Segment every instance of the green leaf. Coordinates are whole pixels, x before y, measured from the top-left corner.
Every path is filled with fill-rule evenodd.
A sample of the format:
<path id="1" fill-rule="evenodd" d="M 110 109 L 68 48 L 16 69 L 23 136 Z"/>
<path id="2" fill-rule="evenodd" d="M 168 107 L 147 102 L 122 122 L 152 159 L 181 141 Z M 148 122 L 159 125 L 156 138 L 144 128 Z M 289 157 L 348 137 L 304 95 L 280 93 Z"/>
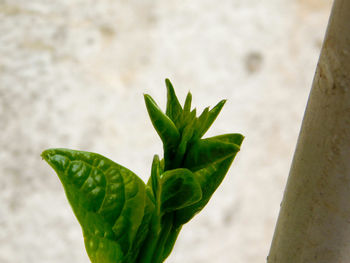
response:
<path id="1" fill-rule="evenodd" d="M 147 109 L 151 120 L 153 125 L 161 139 L 163 143 L 165 165 L 165 169 L 172 169 L 171 160 L 175 156 L 177 147 L 180 139 L 180 135 L 178 130 L 175 125 L 169 117 L 162 112 L 155 102 L 150 96 L 146 94 L 144 96 Z"/>
<path id="2" fill-rule="evenodd" d="M 140 227 L 139 227 L 131 249 L 127 255 L 125 262 L 129 263 L 134 262 L 136 262 L 137 258 L 141 254 L 143 249 L 145 245 L 145 241 L 150 231 L 150 229 L 152 222 L 151 223 L 153 217 L 155 213 L 155 206 L 154 201 L 150 201 L 154 198 L 152 191 L 150 187 L 146 186 L 146 194 L 148 198 L 146 198 L 146 203 L 144 211 L 144 214 Z"/>
<path id="3" fill-rule="evenodd" d="M 185 101 L 184 108 L 184 112 L 189 113 L 191 108 L 192 96 L 192 95 L 189 91 L 188 93 Z"/>
<path id="4" fill-rule="evenodd" d="M 189 169 L 194 172 L 198 170 L 211 164 L 224 159 L 235 154 L 239 151 L 239 146 L 236 144 L 221 140 L 217 137 L 210 137 L 212 138 L 201 139 L 195 142 L 188 150 L 184 163 L 184 167 Z"/>
<path id="5" fill-rule="evenodd" d="M 152 164 L 151 175 L 147 184 L 147 185 L 151 187 L 155 202 L 156 202 L 159 200 L 160 186 L 160 182 L 161 166 L 160 162 L 159 157 L 158 155 L 154 155 L 153 161 Z"/>
<path id="6" fill-rule="evenodd" d="M 147 217 L 153 211 L 145 191 L 145 184 L 133 173 L 124 167 L 98 154 L 87 152 L 64 149 L 50 149 L 43 152 L 42 156 L 57 173 L 64 187 L 67 197 L 78 220 L 82 227 L 84 236 L 86 249 L 90 258 L 93 263 L 106 263 L 127 262 L 128 254 L 136 248 L 134 244 L 136 237 L 141 240 L 146 234 L 138 232 L 141 225 L 144 232 L 148 229 L 144 227 L 149 219 L 144 218 L 146 209 Z"/>
<path id="7" fill-rule="evenodd" d="M 186 152 L 188 144 L 192 137 L 194 130 L 192 126 L 190 125 L 187 126 L 186 125 L 182 132 L 182 135 L 180 143 L 176 152 L 176 154 L 172 161 L 175 167 L 180 167 L 183 162 L 184 156 Z"/>
<path id="8" fill-rule="evenodd" d="M 178 126 L 179 120 L 181 116 L 182 111 L 183 111 L 181 106 L 176 95 L 173 87 L 169 79 L 166 79 L 165 82 L 166 82 L 167 92 L 167 99 L 166 114 L 174 123 L 178 128 Z"/>
<path id="9" fill-rule="evenodd" d="M 179 210 L 175 211 L 175 222 L 174 227 L 179 227 L 186 223 L 191 219 L 199 212 L 201 211 L 208 202 L 215 191 L 221 183 L 225 176 L 231 164 L 235 157 L 236 153 L 220 161 L 212 163 L 205 167 L 195 172 L 194 175 L 197 180 L 200 184 L 202 191 L 202 199 L 194 204 Z M 240 146 L 244 138 L 241 134 L 227 134 L 214 137 L 218 141 L 230 143 Z"/>
<path id="10" fill-rule="evenodd" d="M 175 244 L 177 238 L 182 227 L 176 226 L 174 223 L 167 238 L 165 244 L 163 251 L 162 259 L 163 257 L 164 261 L 170 254 Z"/>
<path id="11" fill-rule="evenodd" d="M 165 145 L 175 145 L 178 143 L 179 137 L 180 136 L 178 131 L 176 127 L 170 118 L 164 114 L 155 102 L 149 95 L 145 94 L 144 97 L 147 109 L 151 120 L 154 127 Z"/>
<path id="12" fill-rule="evenodd" d="M 198 201 L 202 198 L 202 192 L 199 184 L 191 171 L 187 169 L 180 168 L 173 170 L 167 171 L 161 175 L 160 186 L 161 184 L 161 194 L 160 198 L 161 204 L 161 211 L 164 213 L 169 212 L 183 208 L 192 204 Z"/>
<path id="13" fill-rule="evenodd" d="M 205 134 L 217 117 L 225 103 L 226 103 L 226 100 L 221 100 L 214 108 L 209 111 L 206 109 L 204 110 L 202 114 L 199 118 L 199 122 L 198 122 L 200 127 L 197 131 L 196 136 L 195 134 L 195 139 L 199 139 L 200 138 Z"/>

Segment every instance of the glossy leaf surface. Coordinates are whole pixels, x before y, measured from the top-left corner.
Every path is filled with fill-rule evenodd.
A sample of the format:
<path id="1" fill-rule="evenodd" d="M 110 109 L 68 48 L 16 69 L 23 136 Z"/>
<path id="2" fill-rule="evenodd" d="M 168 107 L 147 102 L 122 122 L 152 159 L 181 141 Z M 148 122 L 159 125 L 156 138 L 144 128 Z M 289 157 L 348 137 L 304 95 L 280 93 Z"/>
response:
<path id="1" fill-rule="evenodd" d="M 139 229 L 142 223 L 148 225 L 143 220 L 146 206 L 149 214 L 152 210 L 151 206 L 147 201 L 148 199 L 145 190 L 145 185 L 136 175 L 127 169 L 100 155 L 94 153 L 70 150 L 66 149 L 50 149 L 43 152 L 42 156 L 52 167 L 57 173 L 64 187 L 68 199 L 78 220 L 82 227 L 84 235 L 86 248 L 89 256 L 92 262 L 104 262 L 109 263 L 122 262 L 126 262 L 128 255 L 134 252 L 140 248 L 133 246 Z"/>

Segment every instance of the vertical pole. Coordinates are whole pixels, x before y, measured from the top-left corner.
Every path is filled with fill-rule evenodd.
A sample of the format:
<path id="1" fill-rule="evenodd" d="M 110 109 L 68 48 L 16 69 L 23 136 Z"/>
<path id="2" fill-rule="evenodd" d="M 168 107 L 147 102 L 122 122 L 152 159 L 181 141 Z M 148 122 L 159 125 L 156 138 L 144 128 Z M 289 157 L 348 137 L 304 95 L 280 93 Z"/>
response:
<path id="1" fill-rule="evenodd" d="M 282 203 L 280 212 L 267 262 L 272 263 L 350 263 L 350 0 L 335 0 L 333 6 L 327 30 L 308 102 Z"/>

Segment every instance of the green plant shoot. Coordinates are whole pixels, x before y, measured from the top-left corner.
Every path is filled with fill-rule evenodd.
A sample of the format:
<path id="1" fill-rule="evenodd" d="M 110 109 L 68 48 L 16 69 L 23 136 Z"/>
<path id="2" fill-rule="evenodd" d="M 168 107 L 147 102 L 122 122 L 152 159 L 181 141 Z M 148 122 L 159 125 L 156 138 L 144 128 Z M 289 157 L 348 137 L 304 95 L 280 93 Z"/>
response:
<path id="1" fill-rule="evenodd" d="M 195 109 L 191 110 L 192 94 L 188 93 L 184 106 L 180 105 L 171 82 L 166 78 L 167 96 L 166 110 L 164 114 L 150 95 L 144 95 L 145 103 L 152 123 L 163 143 L 164 155 L 162 160 L 156 154 L 153 159 L 150 179 L 146 184 L 133 172 L 105 157 L 95 153 L 58 148 L 45 150 L 42 154 L 43 159 L 54 169 L 63 185 L 68 200 L 82 228 L 87 253 L 92 263 L 161 263 L 166 259 L 172 250 L 182 226 L 202 210 L 224 178 L 244 138 L 241 134 L 227 134 L 201 139 L 212 124 L 225 104 L 225 100 L 220 101 L 213 109 L 206 108 L 198 118 Z"/>

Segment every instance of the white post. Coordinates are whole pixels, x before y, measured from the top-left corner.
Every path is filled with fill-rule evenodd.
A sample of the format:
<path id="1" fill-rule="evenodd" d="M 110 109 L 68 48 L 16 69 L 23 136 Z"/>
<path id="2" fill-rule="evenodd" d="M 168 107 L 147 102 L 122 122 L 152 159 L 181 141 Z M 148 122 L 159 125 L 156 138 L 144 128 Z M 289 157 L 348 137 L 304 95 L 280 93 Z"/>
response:
<path id="1" fill-rule="evenodd" d="M 335 0 L 333 6 L 327 30 L 300 133 L 277 224 L 267 263 L 350 263 L 350 0 Z"/>

